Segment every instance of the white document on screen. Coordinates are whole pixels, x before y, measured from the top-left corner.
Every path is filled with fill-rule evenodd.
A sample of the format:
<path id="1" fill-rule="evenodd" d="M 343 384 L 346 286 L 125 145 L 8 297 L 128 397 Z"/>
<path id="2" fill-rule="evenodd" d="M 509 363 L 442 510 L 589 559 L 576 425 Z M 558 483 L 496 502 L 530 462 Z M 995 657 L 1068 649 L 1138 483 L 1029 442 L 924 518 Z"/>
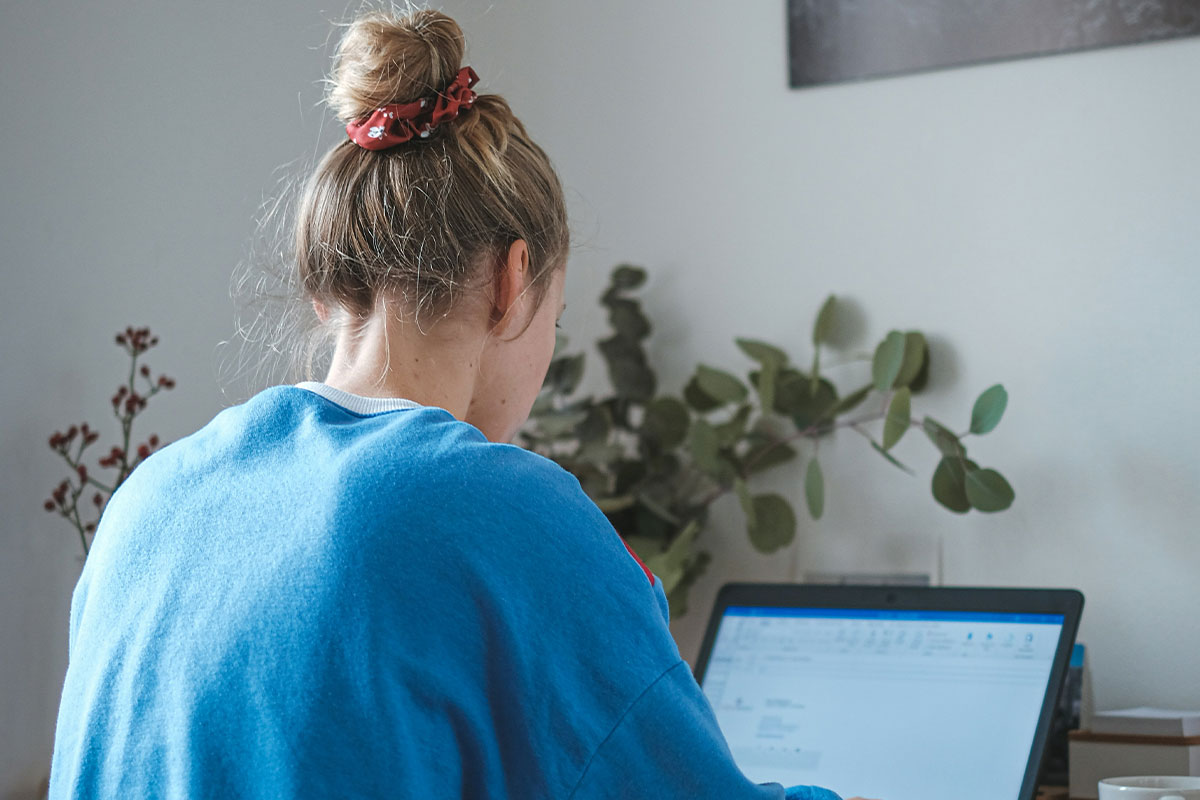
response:
<path id="1" fill-rule="evenodd" d="M 740 767 L 753 781 L 824 785 L 838 791 L 891 800 L 1013 800 L 1021 787 L 1063 620 L 1058 615 L 730 607 L 723 617 L 702 686 Z"/>

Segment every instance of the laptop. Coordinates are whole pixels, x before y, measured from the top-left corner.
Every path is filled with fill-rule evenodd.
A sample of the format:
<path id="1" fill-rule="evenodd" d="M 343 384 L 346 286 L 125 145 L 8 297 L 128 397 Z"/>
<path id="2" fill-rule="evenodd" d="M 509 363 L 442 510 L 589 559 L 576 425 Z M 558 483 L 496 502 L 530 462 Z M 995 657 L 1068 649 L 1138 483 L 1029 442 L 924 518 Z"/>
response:
<path id="1" fill-rule="evenodd" d="M 1032 800 L 1052 714 L 1066 671 L 1084 602 L 1077 590 L 859 586 L 728 584 L 719 591 L 694 671 L 740 768 L 754 781 L 821 785 L 842 794 L 896 800 Z"/>

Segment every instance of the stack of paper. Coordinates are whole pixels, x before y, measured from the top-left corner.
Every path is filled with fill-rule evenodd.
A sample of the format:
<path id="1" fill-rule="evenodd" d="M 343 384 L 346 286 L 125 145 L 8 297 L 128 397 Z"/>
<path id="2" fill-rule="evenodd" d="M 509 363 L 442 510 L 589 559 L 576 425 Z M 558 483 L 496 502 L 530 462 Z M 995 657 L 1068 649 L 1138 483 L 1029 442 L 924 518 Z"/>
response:
<path id="1" fill-rule="evenodd" d="M 1092 733 L 1123 735 L 1181 737 L 1200 736 L 1200 711 L 1187 711 L 1163 709 L 1148 707 L 1140 707 L 1096 713 L 1093 717 Z"/>
<path id="2" fill-rule="evenodd" d="M 1092 718 L 1091 730 L 1070 732 L 1069 740 L 1070 797 L 1086 799 L 1098 797 L 1098 780 L 1126 775 L 1177 775 L 1200 776 L 1200 711 L 1186 711 L 1143 707 L 1096 713 Z"/>

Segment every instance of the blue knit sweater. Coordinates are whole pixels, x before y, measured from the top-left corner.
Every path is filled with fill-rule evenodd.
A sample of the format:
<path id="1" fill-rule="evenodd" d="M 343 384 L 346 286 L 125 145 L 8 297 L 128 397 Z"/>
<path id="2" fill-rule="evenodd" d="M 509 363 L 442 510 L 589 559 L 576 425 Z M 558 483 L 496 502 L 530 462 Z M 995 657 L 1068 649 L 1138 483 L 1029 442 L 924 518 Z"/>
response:
<path id="1" fill-rule="evenodd" d="M 413 408 L 361 415 L 302 387 L 276 387 L 222 413 L 201 430 L 154 455 L 132 474 L 108 505 L 72 602 L 69 663 L 57 727 L 51 785 L 53 798 L 292 798 L 298 797 L 509 798 L 666 798 L 783 799 L 782 786 L 753 784 L 738 771 L 698 686 L 669 636 L 663 589 L 634 559 L 574 478 L 551 462 L 513 446 L 488 443 L 478 430 L 437 408 Z M 831 792 L 795 787 L 785 795 L 800 800 L 837 800 Z"/>

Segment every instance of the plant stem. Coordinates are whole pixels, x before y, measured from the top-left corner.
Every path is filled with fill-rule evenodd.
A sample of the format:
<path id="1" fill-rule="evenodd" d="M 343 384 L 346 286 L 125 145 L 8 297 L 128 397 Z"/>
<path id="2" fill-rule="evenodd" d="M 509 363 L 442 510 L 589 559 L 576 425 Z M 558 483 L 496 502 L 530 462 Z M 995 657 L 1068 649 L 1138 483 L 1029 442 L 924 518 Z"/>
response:
<path id="1" fill-rule="evenodd" d="M 864 424 L 887 418 L 886 403 L 884 411 L 841 421 L 822 421 L 816 422 L 787 436 L 776 439 L 744 465 L 739 475 L 744 480 L 748 478 L 753 466 L 767 454 L 779 446 L 793 442 L 802 438 L 810 438 L 816 440 L 822 435 L 840 428 L 849 428 L 863 436 L 869 441 L 874 442 L 874 438 L 860 427 Z M 723 495 L 731 491 L 731 487 L 719 483 L 716 488 L 700 501 L 700 507 L 706 507 Z M 910 424 L 917 427 L 920 423 L 915 420 L 910 419 Z"/>
<path id="2" fill-rule="evenodd" d="M 861 424 L 880 420 L 887 416 L 885 411 L 881 413 L 864 416 L 849 420 L 831 422 L 827 421 L 820 421 L 785 437 L 778 438 L 760 452 L 745 465 L 743 478 L 747 477 L 752 467 L 768 453 L 781 445 L 788 444 L 802 438 L 811 438 L 815 439 L 820 435 L 840 428 L 851 427 Z"/>
<path id="3" fill-rule="evenodd" d="M 78 499 L 83 490 L 81 485 L 80 489 L 72 493 L 71 512 L 71 517 L 68 517 L 78 531 L 85 558 L 88 556 L 89 552 L 84 526 L 79 515 L 78 508 Z"/>
<path id="4" fill-rule="evenodd" d="M 110 495 L 115 491 L 115 487 L 110 487 L 100 482 L 89 475 L 87 483 L 102 491 L 109 493 Z"/>
<path id="5" fill-rule="evenodd" d="M 131 411 L 128 406 L 123 414 L 118 407 L 116 411 L 122 430 L 122 457 L 117 479 L 115 485 L 120 485 L 129 474 L 129 450 L 133 418 L 136 408 Z M 126 385 L 129 393 L 126 398 L 134 396 L 135 388 L 136 370 L 138 355 L 135 349 L 130 349 L 131 365 L 128 380 Z"/>
<path id="6" fill-rule="evenodd" d="M 840 360 L 830 361 L 824 363 L 825 368 L 834 368 L 855 363 L 871 362 L 873 358 L 872 354 L 866 353 L 860 353 Z"/>

